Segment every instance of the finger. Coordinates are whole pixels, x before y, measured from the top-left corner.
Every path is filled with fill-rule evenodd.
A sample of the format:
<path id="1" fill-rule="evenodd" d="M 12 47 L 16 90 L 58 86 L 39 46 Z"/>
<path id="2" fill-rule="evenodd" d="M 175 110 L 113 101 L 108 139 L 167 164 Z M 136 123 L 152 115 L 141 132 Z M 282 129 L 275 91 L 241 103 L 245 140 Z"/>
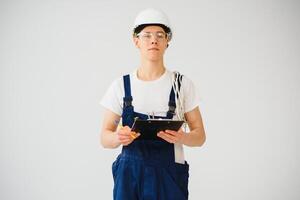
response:
<path id="1" fill-rule="evenodd" d="M 124 128 L 119 131 L 119 135 L 125 135 L 123 136 L 127 135 L 130 135 L 131 130 L 127 128 Z"/>
<path id="2" fill-rule="evenodd" d="M 158 133 L 158 137 L 160 137 L 170 143 L 175 143 L 173 139 L 169 137 L 171 136 L 167 135 L 169 134 L 161 133 L 162 132 Z"/>
<path id="3" fill-rule="evenodd" d="M 120 135 L 119 138 L 120 141 L 125 142 L 133 141 L 135 139 L 141 135 L 138 133 L 132 132 L 128 135 Z"/>
<path id="4" fill-rule="evenodd" d="M 164 133 L 165 137 L 166 137 L 170 140 L 171 140 L 175 142 L 177 141 L 177 137 L 172 135 L 168 133 Z"/>
<path id="5" fill-rule="evenodd" d="M 132 141 L 121 144 L 124 146 L 128 146 L 131 142 Z"/>
<path id="6" fill-rule="evenodd" d="M 120 136 L 119 139 L 121 141 L 127 140 L 131 140 L 131 137 L 129 136 Z"/>
<path id="7" fill-rule="evenodd" d="M 175 136 L 176 135 L 179 133 L 177 131 L 169 130 L 165 130 L 165 132 Z"/>
<path id="8" fill-rule="evenodd" d="M 126 140 L 130 140 L 132 138 L 129 136 L 119 136 L 119 140 L 123 140 L 121 141 Z"/>
<path id="9" fill-rule="evenodd" d="M 130 139 L 123 139 L 125 140 L 120 140 L 120 141 L 124 146 L 124 144 L 128 144 L 132 142 L 132 140 Z"/>
<path id="10" fill-rule="evenodd" d="M 122 139 L 128 138 L 131 138 L 130 132 L 128 133 L 121 133 L 117 136 Z"/>
<path id="11" fill-rule="evenodd" d="M 178 132 L 170 130 L 166 130 L 166 131 L 165 133 L 171 137 L 172 137 L 172 140 L 176 143 L 180 143 L 180 142 L 182 139 L 184 132 L 181 130 L 178 131 Z"/>
<path id="12" fill-rule="evenodd" d="M 174 130 L 172 134 L 168 133 L 170 132 L 165 132 L 161 131 L 158 133 L 161 134 L 165 136 L 165 137 L 169 137 L 168 138 L 173 140 L 177 138 L 178 136 L 177 131 L 174 135 Z"/>
<path id="13" fill-rule="evenodd" d="M 123 129 L 124 131 L 129 132 L 131 131 L 131 128 L 128 126 L 124 126 Z"/>
<path id="14" fill-rule="evenodd" d="M 132 134 L 132 137 L 130 136 L 131 137 L 123 141 L 125 142 L 121 143 L 125 146 L 126 146 L 132 143 L 136 138 L 140 136 L 140 134 L 139 133 L 135 134 Z"/>
<path id="15" fill-rule="evenodd" d="M 121 137 L 130 137 L 130 132 L 120 132 L 118 135 Z"/>
<path id="16" fill-rule="evenodd" d="M 161 131 L 157 133 L 158 138 L 159 137 L 164 136 L 165 132 L 163 131 Z"/>

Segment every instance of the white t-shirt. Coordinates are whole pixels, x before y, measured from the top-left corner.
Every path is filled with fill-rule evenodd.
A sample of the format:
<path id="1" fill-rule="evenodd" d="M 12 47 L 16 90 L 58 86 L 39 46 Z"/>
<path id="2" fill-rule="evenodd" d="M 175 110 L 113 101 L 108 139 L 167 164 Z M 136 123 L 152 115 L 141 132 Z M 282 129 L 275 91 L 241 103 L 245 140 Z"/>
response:
<path id="1" fill-rule="evenodd" d="M 163 75 L 157 79 L 152 81 L 143 81 L 137 78 L 137 69 L 130 73 L 131 94 L 133 99 L 132 103 L 135 112 L 142 113 L 148 115 L 152 115 L 165 116 L 169 108 L 168 104 L 170 92 L 172 87 L 172 80 L 173 72 L 166 69 Z M 103 97 L 100 102 L 101 105 L 107 109 L 108 109 L 120 116 L 122 115 L 123 103 L 123 98 L 125 95 L 123 77 L 120 77 L 114 81 L 108 89 Z M 199 105 L 199 98 L 198 93 L 192 81 L 185 76 L 183 76 L 182 80 L 181 89 L 180 89 L 183 94 L 183 105 L 184 113 L 191 111 Z M 174 145 L 175 155 L 175 162 L 180 163 L 184 163 L 184 156 L 183 149 L 182 145 L 178 144 Z"/>

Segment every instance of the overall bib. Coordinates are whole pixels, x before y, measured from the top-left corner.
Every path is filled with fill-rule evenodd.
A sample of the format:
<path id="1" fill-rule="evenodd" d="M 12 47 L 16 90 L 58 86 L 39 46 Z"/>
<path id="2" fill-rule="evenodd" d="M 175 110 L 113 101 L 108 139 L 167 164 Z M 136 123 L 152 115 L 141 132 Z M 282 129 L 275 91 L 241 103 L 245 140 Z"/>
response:
<path id="1" fill-rule="evenodd" d="M 123 146 L 122 151 L 115 161 L 113 162 L 112 169 L 114 184 L 113 195 L 115 200 L 184 200 L 188 199 L 188 188 L 189 166 L 185 161 L 185 164 L 175 163 L 174 145 L 163 140 L 147 140 L 137 139 L 127 146 Z M 123 105 L 122 122 L 123 126 L 132 126 L 135 117 L 142 119 L 148 119 L 148 115 L 135 112 L 132 104 L 132 100 L 130 82 L 130 76 L 126 74 L 123 78 L 124 82 L 125 97 L 123 99 Z M 169 110 L 167 113 L 166 117 L 158 116 L 153 116 L 156 118 L 172 119 L 176 107 L 174 90 L 172 89 L 170 93 L 169 104 Z"/>

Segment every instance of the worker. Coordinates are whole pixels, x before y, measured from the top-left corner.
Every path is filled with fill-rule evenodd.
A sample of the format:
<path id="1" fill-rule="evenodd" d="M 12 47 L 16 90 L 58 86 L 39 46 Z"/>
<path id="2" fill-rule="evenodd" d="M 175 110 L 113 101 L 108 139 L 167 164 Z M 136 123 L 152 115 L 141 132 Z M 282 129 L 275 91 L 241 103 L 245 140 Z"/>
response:
<path id="1" fill-rule="evenodd" d="M 206 138 L 199 106 L 199 95 L 192 81 L 184 75 L 172 71 L 165 67 L 164 60 L 164 54 L 172 38 L 173 31 L 168 18 L 165 13 L 157 9 L 150 8 L 140 12 L 136 17 L 133 29 L 133 41 L 140 54 L 140 64 L 131 72 L 113 81 L 101 100 L 101 104 L 105 109 L 101 132 L 101 144 L 106 148 L 115 148 L 122 146 L 121 152 L 112 165 L 112 172 L 114 181 L 113 196 L 114 200 L 187 200 L 188 196 L 189 165 L 184 157 L 183 146 L 196 147 L 202 146 Z M 177 131 L 168 130 L 157 132 L 157 139 L 149 140 L 139 138 L 142 133 L 136 133 L 131 130 L 132 125 L 136 116 L 140 119 L 146 119 L 150 117 L 174 120 L 184 120 L 189 128 L 181 128 Z"/>

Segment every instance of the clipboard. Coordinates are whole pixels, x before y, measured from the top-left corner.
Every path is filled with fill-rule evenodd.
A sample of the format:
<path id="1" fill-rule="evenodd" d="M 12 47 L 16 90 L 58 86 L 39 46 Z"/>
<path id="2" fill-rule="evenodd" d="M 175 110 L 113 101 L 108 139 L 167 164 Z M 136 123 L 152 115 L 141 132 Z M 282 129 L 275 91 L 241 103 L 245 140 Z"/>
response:
<path id="1" fill-rule="evenodd" d="M 160 119 L 149 119 L 145 120 L 137 119 L 134 122 L 133 126 L 132 124 L 132 131 L 142 134 L 136 139 L 153 140 L 161 140 L 161 138 L 157 137 L 157 133 L 160 131 L 171 130 L 178 131 L 184 122 L 185 121 L 180 120 Z"/>

